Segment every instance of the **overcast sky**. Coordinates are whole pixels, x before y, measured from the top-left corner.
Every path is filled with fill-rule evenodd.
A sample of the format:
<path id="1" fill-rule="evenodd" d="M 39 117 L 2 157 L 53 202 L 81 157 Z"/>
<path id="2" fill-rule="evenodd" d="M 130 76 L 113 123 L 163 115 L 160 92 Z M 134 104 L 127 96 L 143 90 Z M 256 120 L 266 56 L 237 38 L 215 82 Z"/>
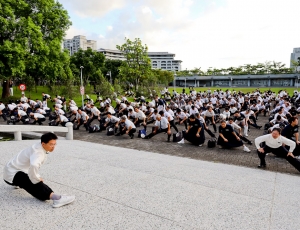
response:
<path id="1" fill-rule="evenodd" d="M 176 54 L 175 60 L 182 60 L 182 68 L 192 69 L 200 66 L 204 71 L 209 67 L 221 68 L 234 67 L 246 64 L 257 64 L 258 62 L 273 61 L 285 63 L 289 68 L 290 55 L 295 47 L 300 47 L 300 0 L 59 0 L 68 11 L 73 24 L 67 33 L 67 39 L 77 35 L 85 35 L 88 39 L 97 40 L 98 48 L 116 49 L 116 45 L 123 45 L 125 37 L 132 39 L 140 37 L 143 43 L 148 45 L 149 51 L 170 52 Z"/>

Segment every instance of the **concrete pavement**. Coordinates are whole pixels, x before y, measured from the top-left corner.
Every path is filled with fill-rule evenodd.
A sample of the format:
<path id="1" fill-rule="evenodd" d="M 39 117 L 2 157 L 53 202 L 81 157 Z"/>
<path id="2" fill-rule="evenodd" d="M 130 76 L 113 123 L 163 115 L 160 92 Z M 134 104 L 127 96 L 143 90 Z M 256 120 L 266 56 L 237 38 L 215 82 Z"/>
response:
<path id="1" fill-rule="evenodd" d="M 1 229 L 299 229 L 300 221 L 298 215 L 300 203 L 298 195 L 300 191 L 300 178 L 296 176 L 274 172 L 166 155 L 79 141 L 70 141 L 58 140 L 56 151 L 50 154 L 46 163 L 41 168 L 40 173 L 46 183 L 57 193 L 76 195 L 76 201 L 70 205 L 55 209 L 51 207 L 52 201 L 42 202 L 37 200 L 21 189 L 15 189 L 5 183 L 0 183 L 0 198 L 1 202 L 0 217 L 0 223 Z M 21 149 L 36 142 L 36 140 L 15 142 L 0 142 L 0 163 L 2 168 L 7 161 Z"/>

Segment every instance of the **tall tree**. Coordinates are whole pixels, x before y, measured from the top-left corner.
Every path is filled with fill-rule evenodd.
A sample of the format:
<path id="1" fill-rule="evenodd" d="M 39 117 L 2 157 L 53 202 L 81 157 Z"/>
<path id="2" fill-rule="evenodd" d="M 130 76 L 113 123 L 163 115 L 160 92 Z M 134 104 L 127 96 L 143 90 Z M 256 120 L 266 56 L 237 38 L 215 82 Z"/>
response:
<path id="1" fill-rule="evenodd" d="M 126 42 L 122 45 L 117 45 L 116 48 L 122 52 L 123 52 L 126 59 L 122 64 L 120 68 L 120 75 L 124 80 L 134 85 L 135 91 L 137 91 L 142 82 L 147 80 L 147 79 L 151 73 L 151 61 L 147 54 L 148 50 L 147 44 L 143 46 L 141 40 L 137 37 L 133 42 L 129 39 L 125 38 Z"/>
<path id="2" fill-rule="evenodd" d="M 66 31 L 71 24 L 67 11 L 63 9 L 62 5 L 55 0 L 0 0 L 0 80 L 8 81 L 10 79 L 16 77 L 32 77 L 36 79 L 39 77 L 45 77 L 45 73 L 53 72 L 47 77 L 52 78 L 63 73 L 57 69 L 69 71 L 67 69 L 58 67 L 62 53 L 61 44 Z M 2 98 L 6 98 L 9 94 L 7 88 L 3 88 Z"/>
<path id="3" fill-rule="evenodd" d="M 74 76 L 77 76 L 77 80 L 79 83 L 80 75 L 80 67 L 82 66 L 84 67 L 82 72 L 83 74 L 83 84 L 85 85 L 90 83 L 95 86 L 94 87 L 95 91 L 96 89 L 96 85 L 101 83 L 102 79 L 102 73 L 101 69 L 104 67 L 104 63 L 105 57 L 102 53 L 89 49 L 85 50 L 79 49 L 79 51 L 72 55 L 71 58 L 71 66 Z"/>
<path id="4" fill-rule="evenodd" d="M 124 61 L 118 60 L 114 60 L 106 59 L 104 63 L 104 67 L 102 69 L 103 74 L 105 74 L 108 81 L 110 77 L 108 74 L 110 71 L 112 80 L 113 85 L 115 83 L 115 79 L 119 79 L 119 69 L 121 66 L 123 62 Z"/>

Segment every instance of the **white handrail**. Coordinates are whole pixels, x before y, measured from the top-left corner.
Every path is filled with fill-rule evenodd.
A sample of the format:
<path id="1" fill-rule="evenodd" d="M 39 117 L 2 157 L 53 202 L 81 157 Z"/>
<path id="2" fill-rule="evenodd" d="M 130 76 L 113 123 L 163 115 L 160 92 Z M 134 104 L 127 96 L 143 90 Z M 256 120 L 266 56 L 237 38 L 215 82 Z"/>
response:
<path id="1" fill-rule="evenodd" d="M 25 125 L 0 125 L 0 132 L 13 132 L 14 134 L 14 140 L 17 141 L 21 141 L 22 139 L 22 132 L 61 132 L 66 133 L 66 140 L 73 140 L 73 125 L 71 122 L 67 122 L 69 123 L 66 123 L 66 127 L 48 126 Z"/>

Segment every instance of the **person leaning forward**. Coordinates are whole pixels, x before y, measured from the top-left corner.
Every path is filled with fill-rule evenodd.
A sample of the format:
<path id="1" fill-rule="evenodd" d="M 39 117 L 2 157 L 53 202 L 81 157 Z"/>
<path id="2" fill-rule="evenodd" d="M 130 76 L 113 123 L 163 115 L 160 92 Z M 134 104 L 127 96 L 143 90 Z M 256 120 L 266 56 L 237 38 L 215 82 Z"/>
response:
<path id="1" fill-rule="evenodd" d="M 44 201 L 49 199 L 53 200 L 53 207 L 60 207 L 67 204 L 71 203 L 75 200 L 75 196 L 59 195 L 53 192 L 52 189 L 45 184 L 44 181 L 38 172 L 41 165 L 43 165 L 47 158 L 47 155 L 55 149 L 57 137 L 54 133 L 47 133 L 42 135 L 40 144 L 39 142 L 25 149 L 20 152 L 15 156 L 5 165 L 4 169 L 3 178 L 6 183 L 12 186 L 17 186 L 25 190 L 34 197 L 40 200 Z"/>
<path id="2" fill-rule="evenodd" d="M 166 118 L 158 114 L 156 117 L 156 120 L 155 125 L 152 131 L 149 135 L 145 136 L 145 139 L 149 139 L 156 135 L 160 133 L 165 132 L 168 134 L 168 142 L 170 142 L 171 133 L 170 124 Z"/>
<path id="3" fill-rule="evenodd" d="M 257 150 L 258 156 L 260 159 L 260 163 L 259 168 L 264 168 L 266 167 L 266 163 L 265 159 L 266 153 L 272 153 L 279 157 L 283 157 L 300 172 L 300 163 L 294 156 L 292 152 L 294 151 L 296 144 L 295 142 L 286 138 L 281 135 L 281 129 L 276 127 L 277 128 L 273 128 L 272 133 L 258 137 L 255 139 L 255 143 Z M 283 145 L 287 145 L 291 148 L 288 151 Z M 265 141 L 265 146 L 261 148 L 261 144 Z"/>

